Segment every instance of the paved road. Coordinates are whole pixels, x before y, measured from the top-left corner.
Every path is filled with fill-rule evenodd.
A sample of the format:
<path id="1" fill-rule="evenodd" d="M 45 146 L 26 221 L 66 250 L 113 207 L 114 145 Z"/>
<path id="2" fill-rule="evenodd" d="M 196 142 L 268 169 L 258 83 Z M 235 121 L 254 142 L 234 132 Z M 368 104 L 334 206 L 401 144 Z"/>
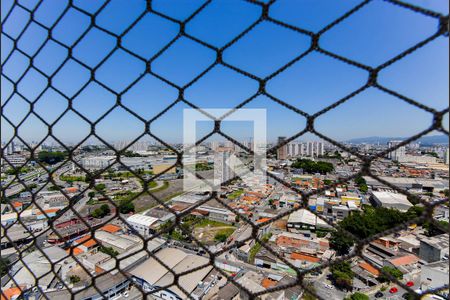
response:
<path id="1" fill-rule="evenodd" d="M 324 299 L 335 300 L 340 300 L 345 298 L 346 294 L 346 292 L 341 291 L 335 288 L 332 284 L 327 278 L 327 276 L 331 273 L 327 270 L 324 270 L 322 274 L 315 280 L 313 284 L 316 292 L 320 297 Z"/>

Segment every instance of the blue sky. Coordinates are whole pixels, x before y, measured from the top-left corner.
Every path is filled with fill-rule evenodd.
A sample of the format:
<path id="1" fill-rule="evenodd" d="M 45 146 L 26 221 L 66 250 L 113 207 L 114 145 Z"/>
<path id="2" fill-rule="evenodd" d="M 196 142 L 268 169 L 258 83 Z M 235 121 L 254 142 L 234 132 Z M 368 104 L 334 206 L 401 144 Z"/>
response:
<path id="1" fill-rule="evenodd" d="M 376 0 L 321 36 L 320 44 L 324 49 L 372 67 L 376 67 L 436 32 L 438 24 L 437 20 L 385 2 Z M 337 140 L 369 136 L 411 136 L 431 125 L 432 115 L 375 89 L 370 88 L 317 119 L 315 126 L 318 131 Z M 270 94 L 310 114 L 317 112 L 364 85 L 368 76 L 367 72 L 313 51 L 268 82 L 266 88 Z M 52 86 L 68 97 L 73 97 L 73 107 L 93 123 L 116 103 L 116 96 L 93 81 L 80 93 L 76 93 L 90 78 L 90 72 L 71 58 L 56 74 L 55 72 L 68 55 L 66 49 L 57 43 L 47 40 L 47 30 L 32 22 L 17 43 L 17 47 L 32 56 L 44 45 L 33 61 L 35 67 L 52 78 Z M 118 48 L 102 65 L 98 65 L 115 46 L 115 38 L 94 27 L 74 46 L 75 41 L 88 29 L 91 19 L 71 7 L 53 29 L 52 36 L 62 44 L 73 47 L 73 56 L 90 67 L 97 68 L 95 76 L 103 84 L 120 93 L 145 71 L 145 63 Z M 379 83 L 437 110 L 446 109 L 449 97 L 448 38 L 441 37 L 379 73 Z M 310 44 L 310 37 L 269 22 L 264 21 L 222 53 L 225 62 L 261 78 L 268 76 L 306 50 Z M 224 46 L 260 17 L 260 7 L 244 1 L 218 0 L 211 3 L 185 26 L 187 33 L 216 47 Z M 258 82 L 221 65 L 217 65 L 185 91 L 184 97 L 197 106 L 205 108 L 232 108 L 258 92 Z M 152 71 L 179 86 L 185 85 L 211 65 L 217 56 L 214 51 L 182 36 L 152 63 Z M 355 0 L 279 0 L 270 7 L 270 17 L 313 32 L 317 32 L 360 2 Z M 122 46 L 146 60 L 151 58 L 178 34 L 178 25 L 154 14 L 147 14 L 122 38 Z M 178 98 L 178 90 L 148 73 L 122 96 L 122 103 L 143 119 L 150 120 Z M 31 68 L 17 85 L 18 92 L 34 103 L 34 110 L 47 122 L 52 123 L 67 109 L 67 100 L 47 85 L 47 79 Z M 305 118 L 264 96 L 258 96 L 244 108 L 267 108 L 268 139 L 273 141 L 278 135 L 291 136 L 305 128 Z M 112 0 L 96 17 L 96 25 L 120 35 L 145 9 L 145 0 Z M 96 125 L 96 133 L 107 141 L 132 140 L 144 131 L 143 123 L 122 108 L 117 108 Z M 151 126 L 152 132 L 165 141 L 178 143 L 182 137 L 182 111 L 187 105 L 179 102 Z M 90 125 L 70 110 L 53 128 L 54 135 L 65 142 L 78 142 L 89 134 Z M 1 34 L 3 74 L 17 82 L 29 64 L 28 59 L 17 51 L 4 63 L 13 47 L 11 40 Z M 205 2 L 200 0 L 153 0 L 153 9 L 178 20 L 183 20 Z M 34 14 L 34 19 L 50 27 L 62 14 L 66 6 L 65 0 L 44 0 Z M 3 108 L 3 114 L 17 126 L 28 113 L 31 106 L 16 93 Z M 27 141 L 40 141 L 47 135 L 47 127 L 33 115 L 19 127 L 19 134 Z M 16 39 L 29 20 L 29 13 L 16 6 L 2 29 Z M 247 139 L 252 132 L 249 124 L 225 124 L 223 130 L 237 139 Z M 414 0 L 409 2 L 448 15 L 448 0 Z M 94 14 L 104 1 L 74 0 L 74 5 Z M 13 91 L 11 83 L 1 76 L 2 106 Z M 13 128 L 2 118 L 2 142 L 10 139 Z M 199 137 L 211 129 L 213 124 L 199 125 Z M 12 1 L 6 0 L 2 2 L 2 21 Z M 37 1 L 18 1 L 32 10 Z"/>

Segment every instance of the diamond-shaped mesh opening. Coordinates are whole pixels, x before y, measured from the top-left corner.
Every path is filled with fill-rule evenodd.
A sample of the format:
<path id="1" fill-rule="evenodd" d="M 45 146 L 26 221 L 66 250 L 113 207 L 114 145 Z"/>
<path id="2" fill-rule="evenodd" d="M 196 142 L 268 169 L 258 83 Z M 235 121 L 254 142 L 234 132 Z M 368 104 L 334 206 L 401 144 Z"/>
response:
<path id="1" fill-rule="evenodd" d="M 339 3 L 332 10 L 322 1 L 181 1 L 175 4 L 163 1 L 2 1 L 2 92 L 1 103 L 2 151 L 1 188 L 2 298 L 91 299 L 98 297 L 225 299 L 233 298 L 296 299 L 362 297 L 355 292 L 379 298 L 399 295 L 406 299 L 417 299 L 421 293 L 448 296 L 448 255 L 448 181 L 448 169 L 437 162 L 448 161 L 448 152 L 436 134 L 448 134 L 448 87 L 442 78 L 448 78 L 448 16 L 434 2 L 415 4 L 394 0 Z M 197 162 L 191 162 L 178 142 L 182 139 L 182 109 L 201 107 L 266 108 L 268 136 L 285 135 L 267 147 L 267 182 L 258 186 L 232 177 L 216 192 L 183 191 L 182 169 L 204 180 L 214 175 L 213 158 L 204 154 L 222 147 L 231 148 L 250 165 L 253 161 L 252 128 L 247 124 L 226 124 L 231 111 L 197 127 Z M 361 144 L 357 139 L 343 143 L 339 132 L 350 132 L 353 137 L 389 135 L 389 127 L 407 137 L 386 146 Z M 398 209 L 390 210 L 380 203 L 387 194 Z M 427 165 L 416 169 L 411 163 Z"/>

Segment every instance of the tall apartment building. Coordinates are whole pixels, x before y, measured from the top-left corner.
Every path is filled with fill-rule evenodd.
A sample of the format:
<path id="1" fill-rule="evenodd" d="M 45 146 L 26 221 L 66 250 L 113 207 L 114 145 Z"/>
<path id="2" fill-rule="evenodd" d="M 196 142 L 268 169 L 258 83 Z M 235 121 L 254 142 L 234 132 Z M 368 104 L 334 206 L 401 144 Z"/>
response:
<path id="1" fill-rule="evenodd" d="M 388 153 L 388 158 L 395 161 L 402 161 L 404 156 L 406 155 L 406 148 L 404 145 L 393 151 Z M 400 144 L 403 141 L 391 141 L 389 142 L 388 143 L 388 148 L 391 148 L 396 146 Z"/>
<path id="2" fill-rule="evenodd" d="M 446 165 L 449 165 L 449 148 L 447 148 L 445 152 L 444 161 Z"/>
<path id="3" fill-rule="evenodd" d="M 295 142 L 291 142 L 286 145 L 286 152 L 288 157 L 292 157 L 305 156 L 314 157 L 323 156 L 325 152 L 325 150 L 324 143 L 320 141 L 310 141 L 305 143 L 297 142 L 293 141 Z"/>
<path id="4" fill-rule="evenodd" d="M 212 151 L 216 151 L 220 146 L 220 143 L 217 141 L 211 141 L 210 144 L 210 148 Z"/>
<path id="5" fill-rule="evenodd" d="M 306 155 L 310 157 L 314 157 L 323 156 L 324 154 L 324 143 L 320 141 L 310 141 L 306 143 Z"/>
<path id="6" fill-rule="evenodd" d="M 297 142 L 291 142 L 286 145 L 287 147 L 287 155 L 290 157 L 304 156 L 305 152 L 305 144 Z"/>
<path id="7" fill-rule="evenodd" d="M 14 142 L 15 141 L 11 141 L 8 145 L 6 150 L 6 154 L 8 155 L 12 155 L 16 150 L 17 152 L 16 147 L 16 146 Z"/>
<path id="8" fill-rule="evenodd" d="M 218 147 L 214 154 L 214 180 L 216 185 L 221 184 L 229 180 L 235 176 L 234 169 L 233 148 L 227 147 Z"/>
<path id="9" fill-rule="evenodd" d="M 288 154 L 287 151 L 287 145 L 284 145 L 277 149 L 277 159 L 279 160 L 283 160 L 287 159 Z M 278 144 L 285 142 L 286 138 L 287 137 L 278 137 Z"/>

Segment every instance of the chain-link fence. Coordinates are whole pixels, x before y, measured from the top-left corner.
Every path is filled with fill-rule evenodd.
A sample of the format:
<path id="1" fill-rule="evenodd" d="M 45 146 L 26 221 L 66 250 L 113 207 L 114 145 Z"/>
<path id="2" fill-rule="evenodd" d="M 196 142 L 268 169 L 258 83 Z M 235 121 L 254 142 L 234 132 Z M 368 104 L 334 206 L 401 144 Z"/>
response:
<path id="1" fill-rule="evenodd" d="M 121 277 L 120 284 L 126 279 L 132 281 L 132 277 L 122 264 L 143 252 L 169 271 L 171 278 L 166 285 L 154 287 L 150 290 L 135 284 L 139 297 L 150 296 L 175 285 L 186 298 L 198 298 L 186 289 L 186 280 L 190 275 L 209 267 L 234 284 L 248 298 L 266 297 L 297 287 L 301 294 L 321 298 L 308 281 L 308 275 L 356 257 L 365 260 L 363 253 L 365 246 L 379 238 L 402 230 L 413 224 L 429 221 L 445 232 L 449 231 L 432 217 L 434 208 L 449 200 L 429 202 L 379 177 L 371 170 L 371 164 L 377 159 L 434 131 L 449 134 L 442 123 L 447 110 L 439 111 L 381 85 L 377 79 L 378 74 L 416 51 L 433 43 L 439 38 L 448 36 L 448 16 L 403 1 L 385 0 L 389 5 L 432 18 L 437 28 L 434 33 L 376 67 L 372 67 L 328 50 L 321 46 L 321 39 L 324 34 L 367 7 L 371 1 L 362 1 L 318 31 L 314 32 L 274 18 L 270 11 L 277 1 L 246 1 L 259 10 L 259 17 L 222 47 L 217 47 L 189 33 L 185 28 L 215 1 L 205 0 L 189 15 L 180 20 L 155 9 L 152 0 L 146 0 L 144 9 L 127 20 L 127 25 L 119 34 L 102 27 L 95 19 L 116 0 L 95 3 L 95 9 L 87 10 L 75 0 L 57 2 L 37 0 L 33 5 L 25 1 L 16 1 L 8 7 L 2 1 L 2 40 L 12 42 L 12 48 L 2 53 L 2 80 L 12 86 L 11 94 L 2 93 L 2 126 L 12 127 L 12 137 L 7 141 L 2 138 L 2 157 L 5 166 L 14 170 L 14 180 L 1 186 L 3 204 L 13 204 L 7 192 L 17 184 L 20 190 L 31 192 L 31 206 L 47 219 L 49 227 L 41 232 L 32 229 L 22 221 L 27 210 L 11 205 L 18 217 L 10 224 L 2 223 L 2 243 L 10 243 L 16 251 L 16 260 L 2 263 L 7 270 L 20 263 L 36 284 L 24 287 L 6 272 L 2 280 L 2 287 L 8 282 L 20 289 L 22 297 L 38 297 L 60 299 L 69 296 L 73 299 L 95 299 L 95 294 L 113 298 L 104 291 L 109 282 L 105 274 L 116 274 Z M 360 171 L 316 190 L 306 191 L 267 172 L 268 177 L 301 196 L 301 205 L 291 208 L 264 222 L 255 223 L 246 214 L 228 203 L 215 192 L 181 212 L 174 210 L 165 200 L 155 196 L 153 182 L 161 178 L 174 167 L 183 167 L 183 152 L 152 130 L 154 123 L 176 105 L 182 103 L 191 108 L 201 109 L 185 98 L 184 92 L 218 65 L 246 77 L 260 85 L 258 91 L 236 106 L 234 110 L 245 106 L 259 96 L 263 95 L 307 121 L 304 129 L 267 150 L 267 155 L 276 154 L 277 150 L 308 132 L 353 155 L 360 161 Z M 310 210 L 307 203 L 311 197 L 362 175 L 368 176 L 422 204 L 425 209 L 421 215 L 368 238 L 359 239 L 346 230 L 340 233 L 356 241 L 351 252 L 307 270 L 299 268 L 273 249 L 261 234 L 263 228 L 301 209 Z M 78 205 L 85 193 L 96 188 L 96 181 L 114 165 L 119 166 L 133 177 L 138 178 L 143 190 L 132 194 L 130 201 L 146 195 L 176 217 L 173 223 L 150 237 L 134 232 L 142 241 L 142 247 L 125 255 L 115 256 L 114 262 L 106 273 L 91 273 L 73 247 L 68 247 L 66 256 L 55 255 L 45 250 L 41 241 L 50 235 L 56 240 L 65 240 L 68 229 L 90 234 L 90 238 L 98 243 L 96 232 L 107 223 L 120 223 L 124 226 L 130 226 L 114 200 L 102 190 L 98 190 L 110 207 L 116 207 L 108 217 L 95 221 L 81 214 Z M 316 130 L 314 121 L 331 110 L 338 110 L 340 105 L 370 88 L 385 93 L 433 115 L 433 121 L 429 127 L 390 148 L 372 155 L 365 155 Z M 367 73 L 367 83 L 317 113 L 310 114 L 270 94 L 266 89 L 267 83 L 314 51 Z M 264 21 L 302 35 L 309 40 L 309 47 L 269 75 L 261 77 L 235 66 L 225 59 L 226 53 Z M 230 273 L 217 266 L 221 256 L 243 245 L 251 239 L 268 253 L 294 272 L 285 282 L 260 290 L 253 290 Z M 251 235 L 243 240 L 233 242 L 214 252 L 196 237 L 181 221 L 202 205 L 213 199 L 251 227 Z M 154 70 L 154 62 L 182 38 L 187 39 L 215 53 L 215 60 L 183 85 L 174 82 Z M 123 103 L 122 96 L 133 88 L 148 73 L 178 91 L 177 99 L 157 115 L 146 119 Z M 124 164 L 121 159 L 127 150 L 144 136 L 150 136 L 177 156 L 176 164 L 155 175 L 146 176 Z M 136 25 L 148 15 L 155 15 L 178 28 L 178 33 L 149 58 L 125 47 L 123 41 Z M 171 257 L 163 259 L 150 250 L 154 242 L 176 228 L 187 236 L 207 257 L 204 264 L 186 268 L 179 272 L 172 268 Z M 116 108 L 120 108 L 143 124 L 145 131 L 124 147 L 117 148 L 96 132 L 96 126 Z M 139 61 L 144 71 L 119 91 L 98 79 L 98 73 L 106 62 L 119 50 Z M 52 71 L 42 70 L 36 63 L 36 59 L 46 46 L 44 42 L 31 53 L 21 48 L 21 41 L 30 37 L 26 30 L 35 25 L 45 32 L 47 41 L 65 49 L 67 54 Z M 73 100 L 93 82 L 115 96 L 115 102 L 94 122 L 77 110 Z M 114 41 L 112 46 L 94 66 L 74 56 L 74 48 L 81 43 L 92 30 L 98 30 Z M 114 153 L 114 159 L 95 172 L 84 167 L 77 158 L 79 148 L 90 138 L 95 138 Z M 75 145 L 68 146 L 53 132 L 56 125 L 67 113 L 73 113 L 90 125 L 90 134 Z M 55 75 L 72 62 L 76 62 L 89 76 L 88 80 L 69 93 L 55 84 Z M 51 123 L 34 110 L 40 99 L 49 89 L 68 103 L 67 107 Z M 68 43 L 55 34 L 56 28 L 74 13 L 90 19 L 89 25 L 79 30 L 76 39 Z M 69 164 L 83 173 L 88 184 L 74 195 L 58 185 L 60 172 Z M 38 193 L 51 186 L 67 197 L 68 205 L 54 215 L 37 201 Z M 47 139 L 52 139 L 64 149 L 67 155 L 62 162 L 51 167 L 38 159 L 38 149 Z M 70 283 L 62 276 L 60 265 L 69 257 L 92 279 L 87 286 L 78 287 L 74 278 Z M 44 124 L 47 131 L 44 138 L 33 145 L 21 136 L 20 126 L 29 118 L 35 118 Z M 19 171 L 33 160 L 49 175 L 46 184 L 33 188 Z M 47 80 L 37 96 L 31 97 L 17 88 L 29 72 L 37 73 Z M 19 96 L 30 106 L 19 123 L 13 122 L 4 109 L 14 96 Z M 21 141 L 31 156 L 21 163 L 12 162 L 5 153 L 13 141 Z M 214 130 L 199 140 L 197 146 L 213 135 L 219 135 L 249 152 L 254 152 L 221 130 L 221 120 L 233 113 L 232 109 L 227 115 L 214 119 Z M 36 18 L 36 14 L 43 5 L 60 5 L 64 6 L 50 22 Z M 382 270 L 370 260 L 368 264 L 410 293 L 413 298 L 419 297 L 413 288 Z M 32 243 L 22 246 L 15 242 L 12 231 L 13 226 L 20 226 Z M 40 270 L 28 268 L 32 251 L 34 260 L 48 260 L 51 269 Z M 20 71 L 14 79 L 3 71 L 7 64 L 20 65 Z M 27 15 L 27 21 L 20 24 L 8 24 L 18 10 Z M 55 289 L 50 292 L 43 289 L 43 283 L 53 276 Z M 333 227 L 333 223 L 312 211 L 321 220 Z M 5 30 L 6 25 L 15 27 L 15 34 Z M 76 219 L 76 224 L 61 223 Z M 2 289 L 2 297 L 10 298 Z M 446 290 L 449 286 L 444 286 L 437 290 Z"/>

